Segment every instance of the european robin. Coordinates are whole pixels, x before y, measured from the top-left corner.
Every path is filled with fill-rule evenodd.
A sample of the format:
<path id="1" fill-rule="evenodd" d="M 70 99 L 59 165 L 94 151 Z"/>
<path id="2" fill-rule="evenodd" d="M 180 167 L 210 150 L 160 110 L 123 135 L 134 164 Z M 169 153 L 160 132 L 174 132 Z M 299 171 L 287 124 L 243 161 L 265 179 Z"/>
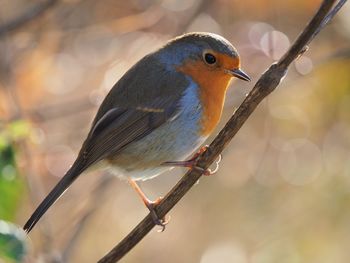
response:
<path id="1" fill-rule="evenodd" d="M 75 180 L 78 176 L 91 166 L 99 164 L 108 165 L 114 173 L 120 177 L 127 178 L 140 195 L 152 213 L 155 203 L 147 199 L 136 183 L 137 180 L 146 180 L 154 177 L 175 166 L 183 166 L 195 168 L 196 158 L 184 161 L 195 152 L 213 131 L 220 119 L 225 98 L 225 93 L 233 76 L 246 81 L 250 80 L 249 76 L 240 69 L 240 59 L 237 51 L 229 41 L 218 35 L 210 33 L 188 33 L 172 39 L 162 47 L 154 52 L 147 55 L 126 72 L 110 91 L 99 108 L 87 137 L 83 144 L 75 162 L 63 177 L 38 207 L 24 226 L 24 231 L 29 232 L 48 209 Z M 155 214 L 156 224 L 164 225 L 164 220 L 158 220 Z"/>

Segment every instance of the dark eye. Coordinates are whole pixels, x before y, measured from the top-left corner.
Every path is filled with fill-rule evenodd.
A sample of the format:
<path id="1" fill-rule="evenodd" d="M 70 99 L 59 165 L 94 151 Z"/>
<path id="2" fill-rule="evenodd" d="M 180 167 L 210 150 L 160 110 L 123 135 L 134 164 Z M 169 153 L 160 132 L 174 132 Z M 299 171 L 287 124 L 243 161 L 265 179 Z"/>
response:
<path id="1" fill-rule="evenodd" d="M 204 58 L 206 62 L 207 63 L 211 65 L 215 63 L 216 61 L 216 57 L 213 55 L 209 53 L 206 53 L 204 56 Z"/>

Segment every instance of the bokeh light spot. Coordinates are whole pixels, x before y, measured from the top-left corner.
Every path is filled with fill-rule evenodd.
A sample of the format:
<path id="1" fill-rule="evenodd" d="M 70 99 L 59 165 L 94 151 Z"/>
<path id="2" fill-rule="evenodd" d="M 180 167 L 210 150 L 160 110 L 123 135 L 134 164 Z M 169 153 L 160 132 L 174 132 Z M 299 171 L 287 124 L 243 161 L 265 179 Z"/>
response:
<path id="1" fill-rule="evenodd" d="M 52 147 L 48 151 L 45 159 L 45 163 L 48 171 L 53 175 L 58 177 L 62 177 L 68 169 L 71 164 L 73 163 L 75 155 L 71 148 L 65 145 L 60 145 Z"/>
<path id="2" fill-rule="evenodd" d="M 173 11 L 183 11 L 188 9 L 194 6 L 198 1 L 199 0 L 166 0 L 162 1 L 162 6 L 166 9 Z"/>
<path id="3" fill-rule="evenodd" d="M 207 249 L 204 253 L 201 258 L 200 263 L 207 263 L 224 262 L 245 263 L 247 262 L 247 258 L 246 253 L 242 246 L 240 244 L 232 242 L 228 242 L 230 243 L 219 243 L 215 244 Z"/>
<path id="4" fill-rule="evenodd" d="M 295 61 L 295 67 L 299 74 L 305 75 L 311 72 L 313 68 L 313 64 L 311 59 L 310 58 L 305 56 L 301 56 L 300 58 Z"/>
<path id="5" fill-rule="evenodd" d="M 81 82 L 83 77 L 84 70 L 80 63 L 73 57 L 67 53 L 60 53 L 55 56 L 54 60 L 54 64 L 47 75 L 45 80 L 47 88 L 50 92 L 57 95 L 61 95 L 66 94 L 76 89 Z"/>
<path id="6" fill-rule="evenodd" d="M 272 31 L 264 34 L 260 41 L 261 48 L 265 54 L 275 60 L 279 59 L 288 49 L 290 45 L 290 42 L 288 37 L 283 33 L 279 31 Z"/>
<path id="7" fill-rule="evenodd" d="M 188 32 L 210 32 L 218 34 L 222 34 L 222 30 L 220 25 L 214 18 L 207 14 L 203 13 L 196 18 L 189 27 L 187 31 Z"/>
<path id="8" fill-rule="evenodd" d="M 113 58 L 113 56 L 120 47 L 120 42 L 117 38 L 113 38 L 113 34 L 105 27 L 90 27 L 78 34 L 73 45 L 76 58 L 84 64 L 89 66 L 96 67 L 108 62 Z"/>
<path id="9" fill-rule="evenodd" d="M 9 181 L 11 181 L 15 179 L 16 175 L 16 170 L 14 166 L 9 164 L 3 167 L 2 172 L 3 178 Z"/>
<path id="10" fill-rule="evenodd" d="M 256 23 L 254 23 L 251 27 L 248 33 L 249 39 L 251 43 L 256 48 L 260 49 L 261 47 L 260 45 L 262 37 L 266 34 L 265 33 L 273 31 L 274 29 L 272 26 L 266 23 L 260 22 Z"/>
<path id="11" fill-rule="evenodd" d="M 323 164 L 322 155 L 320 150 L 315 144 L 310 141 L 306 139 L 297 139 L 295 140 L 291 140 L 285 143 L 285 145 L 280 153 L 278 160 L 278 169 L 281 176 L 289 183 L 296 185 L 304 185 L 311 182 L 321 174 L 323 168 Z"/>
<path id="12" fill-rule="evenodd" d="M 323 146 L 323 154 L 325 162 L 325 165 L 327 172 L 333 175 L 344 173 L 348 169 L 347 167 L 349 163 L 350 149 L 349 131 L 346 125 L 339 123 L 332 127 L 326 135 L 324 139 Z"/>

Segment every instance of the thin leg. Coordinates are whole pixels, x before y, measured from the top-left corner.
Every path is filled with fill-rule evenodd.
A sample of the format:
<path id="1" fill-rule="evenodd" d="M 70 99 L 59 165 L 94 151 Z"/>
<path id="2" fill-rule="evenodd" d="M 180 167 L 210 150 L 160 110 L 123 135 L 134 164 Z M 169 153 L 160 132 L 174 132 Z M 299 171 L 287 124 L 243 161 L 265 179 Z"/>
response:
<path id="1" fill-rule="evenodd" d="M 216 162 L 216 166 L 214 170 L 208 169 L 204 169 L 198 166 L 197 165 L 198 157 L 207 150 L 208 146 L 204 146 L 196 153 L 194 155 L 191 159 L 183 161 L 171 161 L 165 162 L 161 165 L 168 166 L 174 166 L 185 167 L 198 170 L 203 173 L 203 175 L 207 176 L 215 174 L 218 170 L 219 168 L 219 164 L 222 158 L 220 154 L 219 157 L 217 161 Z"/>
<path id="2" fill-rule="evenodd" d="M 128 179 L 128 181 L 129 183 L 141 198 L 145 205 L 149 210 L 153 219 L 155 224 L 161 226 L 162 228 L 160 232 L 163 232 L 165 229 L 166 224 L 170 221 L 169 220 L 161 219 L 160 220 L 154 208 L 159 204 L 162 199 L 161 197 L 158 198 L 154 201 L 149 200 L 143 192 L 139 186 L 134 180 L 130 179 Z"/>

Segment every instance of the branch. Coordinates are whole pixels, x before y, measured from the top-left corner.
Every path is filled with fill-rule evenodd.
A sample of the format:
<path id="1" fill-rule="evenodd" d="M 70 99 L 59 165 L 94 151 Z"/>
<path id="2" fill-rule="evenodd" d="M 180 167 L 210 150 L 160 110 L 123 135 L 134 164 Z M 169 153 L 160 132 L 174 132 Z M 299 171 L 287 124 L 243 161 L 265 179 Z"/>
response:
<path id="1" fill-rule="evenodd" d="M 27 10 L 22 14 L 17 17 L 10 20 L 10 21 L 3 23 L 5 24 L 0 25 L 0 38 L 4 36 L 8 33 L 17 29 L 24 25 L 28 22 L 34 19 L 42 14 L 51 7 L 55 5 L 58 1 L 59 0 L 47 0 L 30 8 Z"/>
<path id="2" fill-rule="evenodd" d="M 305 51 L 305 47 L 334 15 L 340 9 L 339 6 L 344 4 L 347 0 L 340 0 L 337 6 L 331 11 L 330 11 L 336 0 L 324 0 L 319 9 L 307 26 L 283 57 L 276 63 L 271 65 L 269 69 L 262 75 L 252 90 L 209 147 L 200 157 L 197 165 L 206 169 L 211 165 L 236 134 L 261 101 L 268 95 L 275 90 L 285 75 L 289 66 L 299 55 Z M 150 214 L 148 214 L 127 236 L 97 263 L 107 263 L 116 262 L 128 253 L 155 225 Z M 165 197 L 156 208 L 157 215 L 162 219 L 190 189 L 198 181 L 202 174 L 197 170 L 189 170 Z"/>

